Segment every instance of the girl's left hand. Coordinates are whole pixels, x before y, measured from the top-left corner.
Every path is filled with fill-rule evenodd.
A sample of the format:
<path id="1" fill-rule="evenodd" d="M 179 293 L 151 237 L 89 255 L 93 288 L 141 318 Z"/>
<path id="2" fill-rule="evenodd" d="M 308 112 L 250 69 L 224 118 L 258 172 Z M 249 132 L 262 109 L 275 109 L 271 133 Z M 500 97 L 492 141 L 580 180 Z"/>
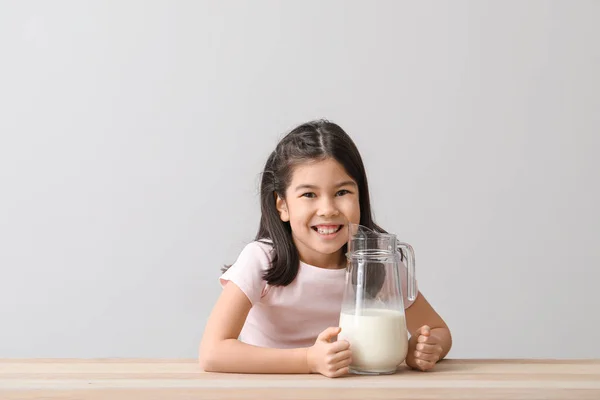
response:
<path id="1" fill-rule="evenodd" d="M 432 369 L 439 360 L 442 352 L 442 347 L 435 336 L 431 334 L 430 326 L 424 325 L 415 332 L 411 337 L 406 361 L 407 365 L 414 369 L 425 371 Z"/>

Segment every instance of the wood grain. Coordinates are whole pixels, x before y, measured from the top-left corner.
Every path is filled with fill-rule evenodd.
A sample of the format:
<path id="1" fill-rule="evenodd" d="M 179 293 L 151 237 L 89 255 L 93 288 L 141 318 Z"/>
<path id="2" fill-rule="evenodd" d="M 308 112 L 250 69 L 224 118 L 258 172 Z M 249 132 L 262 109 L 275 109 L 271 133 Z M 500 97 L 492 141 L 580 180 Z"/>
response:
<path id="1" fill-rule="evenodd" d="M 579 399 L 600 400 L 600 360 L 444 360 L 432 371 L 424 373 L 401 367 L 396 374 L 385 376 L 348 376 L 331 380 L 319 375 L 255 375 L 206 373 L 201 370 L 195 360 L 161 359 L 0 359 L 0 400 L 59 399 L 112 399 L 116 400 L 135 399 L 190 399 L 194 398 L 233 399 L 379 399 Z"/>

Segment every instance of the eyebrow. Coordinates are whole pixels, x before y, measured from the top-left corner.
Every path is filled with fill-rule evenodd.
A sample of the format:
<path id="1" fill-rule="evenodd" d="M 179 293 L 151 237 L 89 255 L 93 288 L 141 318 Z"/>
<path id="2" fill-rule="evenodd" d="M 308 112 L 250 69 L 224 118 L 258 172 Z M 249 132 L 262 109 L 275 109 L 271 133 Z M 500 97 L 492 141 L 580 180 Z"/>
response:
<path id="1" fill-rule="evenodd" d="M 298 185 L 295 189 L 295 191 L 301 191 L 299 190 L 309 189 L 313 190 L 318 189 L 318 186 L 313 185 L 309 184 L 300 184 L 302 185 Z M 338 183 L 335 187 L 337 188 L 345 186 L 351 186 L 355 187 L 357 186 L 355 182 L 353 181 L 345 181 Z"/>

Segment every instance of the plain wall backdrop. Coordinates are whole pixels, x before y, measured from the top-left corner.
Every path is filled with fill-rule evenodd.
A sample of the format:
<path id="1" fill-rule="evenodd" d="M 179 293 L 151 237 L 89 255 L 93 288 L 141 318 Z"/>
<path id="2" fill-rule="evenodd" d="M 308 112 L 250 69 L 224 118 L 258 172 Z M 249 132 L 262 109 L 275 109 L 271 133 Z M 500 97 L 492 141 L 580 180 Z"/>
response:
<path id="1" fill-rule="evenodd" d="M 599 357 L 600 301 L 596 291 L 600 276 L 600 162 L 597 154 L 600 148 L 600 1 L 139 1 L 0 1 L 0 357 L 195 357 L 208 314 L 221 290 L 217 281 L 221 265 L 233 262 L 244 245 L 253 239 L 259 220 L 258 185 L 262 165 L 280 137 L 296 125 L 316 117 L 339 123 L 355 139 L 367 166 L 376 221 L 414 246 L 419 288 L 450 325 L 454 339 L 452 358 Z"/>

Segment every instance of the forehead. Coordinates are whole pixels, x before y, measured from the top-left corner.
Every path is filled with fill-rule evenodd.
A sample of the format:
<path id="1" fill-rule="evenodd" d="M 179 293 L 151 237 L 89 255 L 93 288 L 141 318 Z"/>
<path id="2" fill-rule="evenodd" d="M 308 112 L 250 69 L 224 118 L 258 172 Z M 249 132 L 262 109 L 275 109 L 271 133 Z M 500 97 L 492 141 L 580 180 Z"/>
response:
<path id="1" fill-rule="evenodd" d="M 324 160 L 306 162 L 295 166 L 293 172 L 290 186 L 294 186 L 302 184 L 308 184 L 321 187 L 326 187 L 338 184 L 342 181 L 354 181 L 350 175 L 349 176 L 344 167 L 338 161 L 328 158 Z"/>

